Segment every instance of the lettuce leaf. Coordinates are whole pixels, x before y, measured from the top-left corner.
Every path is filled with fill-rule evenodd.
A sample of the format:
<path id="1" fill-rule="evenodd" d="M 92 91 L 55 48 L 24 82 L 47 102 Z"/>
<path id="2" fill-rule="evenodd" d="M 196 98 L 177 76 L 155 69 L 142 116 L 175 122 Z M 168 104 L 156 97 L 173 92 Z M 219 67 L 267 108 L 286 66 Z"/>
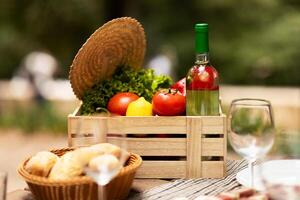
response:
<path id="1" fill-rule="evenodd" d="M 168 88 L 172 85 L 172 81 L 170 77 L 165 75 L 155 75 L 154 70 L 150 69 L 144 69 L 136 70 L 126 67 L 119 67 L 111 79 L 105 80 L 95 85 L 90 89 L 85 92 L 82 100 L 83 102 L 81 112 L 81 114 L 86 115 L 93 114 L 102 108 L 106 108 L 110 98 L 117 93 L 122 92 L 131 92 L 136 94 L 141 97 L 143 97 L 147 100 L 151 102 L 153 95 L 161 88 Z"/>

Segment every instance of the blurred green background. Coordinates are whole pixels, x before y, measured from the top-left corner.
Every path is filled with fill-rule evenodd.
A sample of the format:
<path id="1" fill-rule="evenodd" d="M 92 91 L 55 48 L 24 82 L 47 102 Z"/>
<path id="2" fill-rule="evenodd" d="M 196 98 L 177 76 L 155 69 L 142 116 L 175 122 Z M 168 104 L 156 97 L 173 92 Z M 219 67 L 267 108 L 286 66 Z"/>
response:
<path id="1" fill-rule="evenodd" d="M 200 22 L 208 22 L 210 29 L 210 52 L 212 63 L 221 74 L 221 84 L 233 85 L 284 86 L 298 89 L 300 85 L 300 59 L 300 0 L 253 0 L 249 1 L 227 0 L 197 1 L 145 0 L 141 1 L 127 0 L 70 0 L 66 1 L 58 0 L 0 0 L 0 79 L 9 80 L 20 66 L 24 57 L 33 51 L 43 51 L 52 55 L 58 60 L 59 68 L 56 78 L 67 78 L 70 65 L 78 50 L 90 35 L 99 27 L 111 19 L 123 16 L 132 16 L 141 22 L 145 29 L 147 40 L 147 48 L 145 66 L 153 57 L 163 54 L 169 56 L 176 79 L 182 78 L 194 62 L 194 24 Z M 7 100 L 0 100 L 0 127 L 16 127 L 31 133 L 37 130 L 49 130 L 53 132 L 66 132 L 67 124 L 66 115 L 76 108 L 75 104 L 56 102 L 54 108 L 53 103 L 35 104 L 30 101 L 26 103 Z M 285 118 L 281 113 L 287 114 L 296 107 L 289 106 L 289 100 L 279 104 L 278 113 L 279 118 Z M 290 126 L 288 122 L 293 121 L 292 127 L 300 127 L 295 120 L 299 119 L 299 112 L 294 114 L 287 122 L 281 119 L 281 123 Z M 230 98 L 235 97 L 229 88 L 225 90 L 225 101 L 226 107 Z M 280 95 L 282 90 L 275 90 L 270 93 Z M 245 89 L 236 89 L 234 95 Z M 246 93 L 255 98 L 255 93 Z M 64 112 L 56 112 L 64 107 Z M 6 93 L 0 91 L 0 97 Z M 280 104 L 285 104 L 285 108 L 281 108 Z M 258 91 L 255 87 L 252 91 Z M 285 94 L 291 94 L 287 90 Z"/>
<path id="2" fill-rule="evenodd" d="M 35 49 L 49 52 L 58 59 L 61 69 L 59 75 L 63 77 L 67 77 L 69 67 L 77 51 L 93 31 L 110 19 L 123 16 L 131 16 L 137 18 L 144 26 L 147 36 L 148 44 L 146 61 L 167 48 L 174 53 L 176 60 L 173 66 L 176 70 L 177 77 L 184 76 L 188 68 L 194 63 L 194 38 L 193 27 L 196 22 L 208 22 L 210 27 L 210 45 L 212 62 L 221 74 L 221 83 L 242 84 L 284 85 L 293 86 L 300 85 L 300 62 L 299 58 L 300 52 L 300 0 L 253 0 L 249 1 L 227 0 L 200 1 L 194 0 L 185 1 L 157 0 L 145 0 L 141 1 L 127 0 L 87 0 L 83 1 L 75 0 L 62 1 L 58 0 L 0 0 L 0 78 L 10 78 L 24 56 Z"/>

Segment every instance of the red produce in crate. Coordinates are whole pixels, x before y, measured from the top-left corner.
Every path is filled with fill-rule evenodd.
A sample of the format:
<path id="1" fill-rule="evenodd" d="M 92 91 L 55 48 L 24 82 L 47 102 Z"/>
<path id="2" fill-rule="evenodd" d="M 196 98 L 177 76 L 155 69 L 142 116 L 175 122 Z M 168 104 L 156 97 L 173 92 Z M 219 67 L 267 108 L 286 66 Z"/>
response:
<path id="1" fill-rule="evenodd" d="M 126 111 L 129 104 L 134 101 L 138 99 L 139 97 L 139 96 L 133 93 L 127 92 L 125 93 L 118 93 L 111 98 L 108 103 L 108 105 L 107 107 L 110 112 L 115 114 L 124 115 L 122 116 L 126 115 Z"/>
<path id="2" fill-rule="evenodd" d="M 186 78 L 183 78 L 171 86 L 172 89 L 176 89 L 184 96 L 186 96 Z"/>
<path id="3" fill-rule="evenodd" d="M 185 97 L 179 92 L 170 89 L 169 91 L 163 90 L 160 91 L 155 94 L 152 100 L 153 112 L 158 115 L 163 116 L 175 116 L 184 114 L 185 110 Z"/>

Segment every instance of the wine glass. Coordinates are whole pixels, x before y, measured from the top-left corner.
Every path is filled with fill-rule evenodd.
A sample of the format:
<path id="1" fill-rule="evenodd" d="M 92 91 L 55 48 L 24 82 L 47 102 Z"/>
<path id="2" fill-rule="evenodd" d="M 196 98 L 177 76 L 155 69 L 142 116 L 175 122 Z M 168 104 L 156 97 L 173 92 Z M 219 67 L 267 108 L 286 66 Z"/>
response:
<path id="1" fill-rule="evenodd" d="M 117 146 L 119 146 L 122 150 L 119 158 L 118 156 L 119 163 L 117 167 L 110 171 L 106 165 L 101 166 L 101 170 L 91 170 L 87 165 L 84 169 L 85 174 L 93 179 L 97 183 L 98 187 L 98 199 L 104 200 L 108 199 L 106 191 L 106 186 L 111 180 L 117 176 L 122 168 L 125 164 L 128 158 L 126 138 L 126 134 L 110 134 L 108 129 L 107 120 L 107 114 L 96 115 L 98 117 L 93 119 L 89 118 L 82 118 L 78 119 L 77 123 L 74 129 L 74 133 L 70 136 L 72 136 L 69 145 L 73 147 L 83 147 L 101 143 L 112 143 Z"/>
<path id="2" fill-rule="evenodd" d="M 106 134 L 108 135 L 110 140 L 108 140 L 108 142 L 112 141 L 115 145 L 120 147 L 121 149 L 120 157 L 118 159 L 118 165 L 114 167 L 116 168 L 110 169 L 109 162 L 108 165 L 103 165 L 99 166 L 98 170 L 91 169 L 88 167 L 85 168 L 85 172 L 87 176 L 91 177 L 98 185 L 98 200 L 108 200 L 108 195 L 106 190 L 106 186 L 119 174 L 123 167 L 125 165 L 129 155 L 127 151 L 126 152 L 127 147 L 126 138 L 124 134 Z"/>
<path id="3" fill-rule="evenodd" d="M 263 159 L 262 163 L 258 166 L 261 179 L 267 193 L 271 199 L 276 200 L 300 200 L 300 134 L 289 132 L 291 133 L 281 133 L 276 139 L 274 147 L 269 155 Z"/>
<path id="4" fill-rule="evenodd" d="M 81 117 L 77 119 L 75 124 L 72 124 L 69 129 L 71 129 L 71 134 L 69 135 L 69 139 L 68 141 L 69 147 L 81 147 L 88 146 L 99 143 L 103 143 L 107 142 L 107 122 L 106 117 L 103 113 L 103 116 L 98 116 L 98 120 L 96 117 L 95 119 L 88 117 Z"/>
<path id="5" fill-rule="evenodd" d="M 248 99 L 237 99 L 232 101 L 229 112 L 229 139 L 230 143 L 234 150 L 248 161 L 249 165 L 249 174 L 250 186 L 253 187 L 253 164 L 257 159 L 262 157 L 268 153 L 271 148 L 273 144 L 274 138 L 274 122 L 273 118 L 271 105 L 269 101 L 260 99 Z"/>

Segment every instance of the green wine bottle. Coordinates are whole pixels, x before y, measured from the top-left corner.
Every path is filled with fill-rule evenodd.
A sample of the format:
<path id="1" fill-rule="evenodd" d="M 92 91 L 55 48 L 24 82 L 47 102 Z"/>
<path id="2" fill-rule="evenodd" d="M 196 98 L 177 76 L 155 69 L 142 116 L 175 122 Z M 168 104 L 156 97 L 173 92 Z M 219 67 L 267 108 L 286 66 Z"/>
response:
<path id="1" fill-rule="evenodd" d="M 209 59 L 209 51 L 208 28 L 208 24 L 203 23 L 195 25 L 195 43 L 196 59 L 195 64 L 188 72 L 186 78 L 186 114 L 189 116 L 210 116 L 219 115 L 219 78 L 218 73 L 214 67 L 210 64 Z"/>

